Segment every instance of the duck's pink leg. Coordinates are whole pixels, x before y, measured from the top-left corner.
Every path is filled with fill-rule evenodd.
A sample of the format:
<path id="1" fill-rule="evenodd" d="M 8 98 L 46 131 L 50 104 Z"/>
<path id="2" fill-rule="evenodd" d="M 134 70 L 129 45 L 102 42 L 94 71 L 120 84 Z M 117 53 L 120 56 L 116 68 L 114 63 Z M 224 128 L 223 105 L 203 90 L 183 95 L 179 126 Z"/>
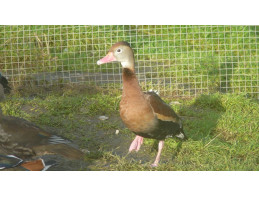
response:
<path id="1" fill-rule="evenodd" d="M 161 153 L 164 145 L 164 140 L 160 140 L 162 141 L 159 141 L 158 148 L 158 152 L 155 160 L 153 164 L 151 164 L 151 167 L 157 167 L 160 160 Z"/>
<path id="2" fill-rule="evenodd" d="M 137 135 L 133 141 L 130 146 L 129 151 L 130 152 L 134 150 L 137 152 L 137 150 L 138 152 L 140 148 L 143 143 L 143 137 Z"/>

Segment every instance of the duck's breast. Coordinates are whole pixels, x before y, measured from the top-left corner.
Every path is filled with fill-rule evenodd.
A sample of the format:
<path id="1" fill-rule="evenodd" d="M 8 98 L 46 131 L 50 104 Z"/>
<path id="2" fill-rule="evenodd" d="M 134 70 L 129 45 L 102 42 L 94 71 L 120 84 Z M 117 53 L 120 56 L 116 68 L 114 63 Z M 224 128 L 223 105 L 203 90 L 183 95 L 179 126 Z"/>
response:
<path id="1" fill-rule="evenodd" d="M 121 102 L 120 103 L 120 115 L 125 125 L 132 131 L 136 133 L 139 132 L 146 133 L 150 132 L 156 128 L 158 124 L 158 121 L 154 114 L 152 109 L 149 103 L 147 102 L 146 101 L 144 97 L 134 98 L 135 97 L 131 98 L 127 97 L 129 98 L 122 98 Z"/>

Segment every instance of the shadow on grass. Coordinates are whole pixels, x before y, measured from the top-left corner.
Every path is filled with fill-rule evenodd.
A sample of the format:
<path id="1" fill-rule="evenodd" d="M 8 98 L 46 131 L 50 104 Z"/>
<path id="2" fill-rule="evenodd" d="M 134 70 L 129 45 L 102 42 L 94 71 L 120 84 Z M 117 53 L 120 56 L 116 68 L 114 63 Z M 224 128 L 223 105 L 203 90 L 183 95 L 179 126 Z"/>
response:
<path id="1" fill-rule="evenodd" d="M 191 139 L 195 141 L 199 141 L 201 140 L 203 141 L 214 137 L 215 134 L 212 132 L 216 129 L 217 123 L 218 121 L 225 111 L 225 109 L 222 104 L 220 98 L 217 93 L 212 95 L 202 95 L 196 98 L 194 102 L 190 105 L 185 105 L 180 108 L 179 113 L 183 120 L 184 130 L 189 139 Z"/>

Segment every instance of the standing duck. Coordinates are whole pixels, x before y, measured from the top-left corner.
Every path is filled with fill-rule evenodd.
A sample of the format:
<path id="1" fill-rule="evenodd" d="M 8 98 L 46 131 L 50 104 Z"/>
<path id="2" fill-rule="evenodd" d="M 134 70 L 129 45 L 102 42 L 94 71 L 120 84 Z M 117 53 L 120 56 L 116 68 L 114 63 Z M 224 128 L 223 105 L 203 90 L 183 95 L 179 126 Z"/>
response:
<path id="1" fill-rule="evenodd" d="M 175 136 L 183 140 L 187 139 L 183 129 L 181 120 L 170 106 L 165 103 L 156 93 L 152 92 L 143 93 L 142 91 L 135 73 L 134 66 L 135 68 L 134 55 L 129 43 L 123 41 L 115 44 L 111 47 L 107 55 L 98 61 L 97 62 L 98 65 L 110 62 L 116 61 L 120 62 L 123 68 L 122 76 L 123 84 L 123 89 L 122 98 L 120 104 L 120 115 L 123 122 L 136 136 L 130 146 L 129 151 L 130 152 L 134 150 L 138 152 L 143 142 L 143 138 L 159 139 L 158 152 L 155 161 L 151 166 L 154 167 L 158 166 L 165 139 L 169 137 L 173 137 Z"/>

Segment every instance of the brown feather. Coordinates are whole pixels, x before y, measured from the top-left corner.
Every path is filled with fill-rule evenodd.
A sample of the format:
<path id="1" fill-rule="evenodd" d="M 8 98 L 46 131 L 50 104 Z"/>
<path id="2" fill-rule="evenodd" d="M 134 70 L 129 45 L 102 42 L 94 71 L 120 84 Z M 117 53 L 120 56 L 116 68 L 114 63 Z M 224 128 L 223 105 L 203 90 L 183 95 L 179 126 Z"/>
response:
<path id="1" fill-rule="evenodd" d="M 29 161 L 25 162 L 21 164 L 21 166 L 28 170 L 33 171 L 39 171 L 43 170 L 45 166 L 42 159 L 37 159 L 39 160 Z"/>
<path id="2" fill-rule="evenodd" d="M 148 92 L 144 94 L 146 99 L 150 104 L 154 112 L 154 113 L 157 117 L 159 119 L 163 121 L 171 121 L 175 123 L 179 123 L 181 122 L 179 117 L 170 106 L 163 101 L 156 93 L 152 92 Z"/>

